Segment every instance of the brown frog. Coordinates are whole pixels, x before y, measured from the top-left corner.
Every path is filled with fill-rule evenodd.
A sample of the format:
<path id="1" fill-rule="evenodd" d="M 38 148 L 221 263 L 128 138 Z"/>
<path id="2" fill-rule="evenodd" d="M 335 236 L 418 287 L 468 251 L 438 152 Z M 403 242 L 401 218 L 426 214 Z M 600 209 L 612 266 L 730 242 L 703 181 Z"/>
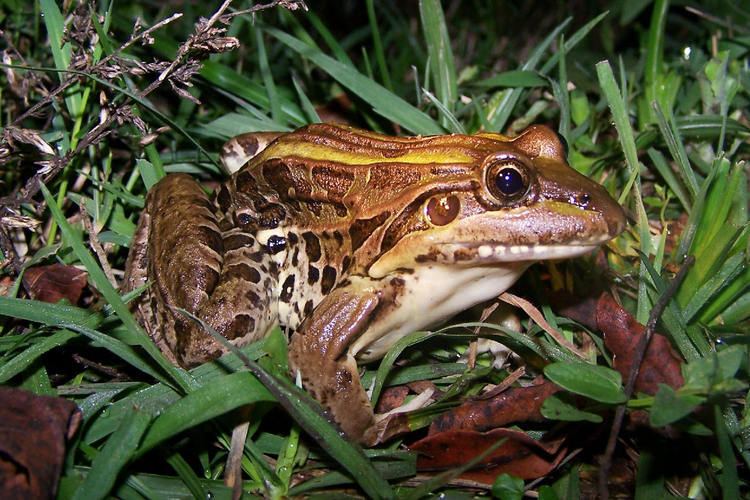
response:
<path id="1" fill-rule="evenodd" d="M 379 359 L 401 336 L 437 323 L 477 303 L 493 298 L 511 286 L 529 265 L 540 260 L 576 257 L 588 252 L 622 232 L 625 222 L 624 212 L 602 187 L 567 166 L 563 144 L 552 130 L 534 125 L 513 139 L 494 133 L 421 137 L 392 137 L 338 125 L 316 124 L 288 133 L 252 133 L 228 141 L 221 157 L 231 177 L 209 197 L 195 180 L 184 174 L 168 175 L 150 190 L 128 261 L 126 287 L 131 290 L 150 280 L 153 284 L 137 299 L 137 314 L 152 338 L 171 361 L 187 368 L 219 356 L 223 349 L 203 329 L 173 309 L 183 308 L 198 316 L 237 346 L 262 338 L 278 323 L 290 334 L 290 367 L 351 439 L 372 443 L 373 410 L 360 382 L 356 363 Z"/>

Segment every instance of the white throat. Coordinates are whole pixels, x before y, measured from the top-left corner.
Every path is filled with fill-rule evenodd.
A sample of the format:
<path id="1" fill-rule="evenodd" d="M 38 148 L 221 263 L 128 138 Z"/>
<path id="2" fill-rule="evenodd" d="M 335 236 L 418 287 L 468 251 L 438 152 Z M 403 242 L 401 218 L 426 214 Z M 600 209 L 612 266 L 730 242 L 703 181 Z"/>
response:
<path id="1" fill-rule="evenodd" d="M 371 361 L 381 358 L 394 343 L 407 334 L 437 324 L 466 309 L 497 296 L 509 288 L 529 266 L 533 262 L 511 262 L 500 265 L 463 267 L 453 265 L 438 265 L 419 267 L 412 273 L 397 276 L 405 281 L 404 293 L 396 299 L 396 310 L 391 312 L 369 326 L 368 330 L 354 342 L 349 351 L 361 361 Z"/>

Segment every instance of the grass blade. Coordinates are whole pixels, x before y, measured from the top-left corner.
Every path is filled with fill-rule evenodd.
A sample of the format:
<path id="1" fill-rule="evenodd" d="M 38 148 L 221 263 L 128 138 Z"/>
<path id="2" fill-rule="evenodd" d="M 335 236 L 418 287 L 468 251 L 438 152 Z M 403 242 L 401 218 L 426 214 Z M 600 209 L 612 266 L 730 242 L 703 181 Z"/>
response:
<path id="1" fill-rule="evenodd" d="M 366 0 L 366 4 L 368 16 L 373 42 L 373 49 L 375 53 L 375 57 L 384 87 L 393 92 L 393 87 L 389 71 L 386 62 L 385 55 L 375 12 L 373 0 Z"/>
<path id="2" fill-rule="evenodd" d="M 263 79 L 264 87 L 267 94 L 271 110 L 271 115 L 274 121 L 279 122 L 283 119 L 277 89 L 272 76 L 267 55 L 262 31 L 256 28 L 255 34 L 259 65 L 259 70 Z"/>
<path id="3" fill-rule="evenodd" d="M 722 471 L 719 475 L 719 481 L 721 485 L 723 499 L 732 499 L 741 498 L 739 487 L 739 480 L 735 457 L 728 428 L 721 410 L 718 405 L 713 405 L 716 437 L 718 442 L 722 466 Z"/>
<path id="4" fill-rule="evenodd" d="M 208 383 L 165 408 L 153 422 L 135 456 L 141 456 L 154 447 L 168 439 L 184 431 L 244 405 L 265 401 L 274 401 L 273 395 L 249 372 L 235 372 Z"/>
<path id="5" fill-rule="evenodd" d="M 675 121 L 670 113 L 668 122 L 658 101 L 653 101 L 652 105 L 657 119 L 657 123 L 666 143 L 671 155 L 677 164 L 683 181 L 690 193 L 690 199 L 692 203 L 698 192 L 698 183 L 686 153 L 685 148 L 679 135 L 679 131 L 676 126 Z M 685 209 L 690 210 L 690 205 L 686 205 Z"/>
<path id="6" fill-rule="evenodd" d="M 0 315 L 12 317 L 45 324 L 49 326 L 61 326 L 65 324 L 71 324 L 95 328 L 102 322 L 103 316 L 98 313 L 92 313 L 85 309 L 63 304 L 52 304 L 35 300 L 0 297 Z"/>
<path id="7" fill-rule="evenodd" d="M 120 472 L 131 459 L 139 443 L 151 420 L 151 415 L 133 406 L 130 413 L 107 442 L 93 461 L 92 466 L 83 483 L 76 491 L 73 496 L 73 500 L 84 500 L 106 498 Z"/>
<path id="8" fill-rule="evenodd" d="M 745 269 L 745 255 L 743 251 L 728 258 L 723 264 L 720 270 L 707 280 L 699 289 L 695 291 L 690 300 L 684 308 L 683 312 L 686 322 L 690 322 L 693 318 L 710 299 L 727 286 Z"/>
<path id="9" fill-rule="evenodd" d="M 304 112 L 307 118 L 309 123 L 319 123 L 322 121 L 319 116 L 314 106 L 303 90 L 301 84 L 296 76 L 293 76 L 292 81 L 298 96 L 302 105 L 303 112 Z"/>
<path id="10" fill-rule="evenodd" d="M 679 200 L 685 210 L 690 211 L 692 206 L 690 197 L 683 186 L 675 175 L 661 152 L 653 148 L 648 148 L 647 153 L 653 165 L 664 180 L 669 188 Z"/>
<path id="11" fill-rule="evenodd" d="M 77 337 L 75 333 L 68 330 L 62 330 L 40 341 L 25 349 L 23 353 L 4 360 L 0 369 L 0 384 L 6 383 L 11 379 L 25 370 L 41 356 L 46 353 L 55 348 L 65 345 L 71 340 Z"/>
<path id="12" fill-rule="evenodd" d="M 393 498 L 392 489 L 386 480 L 379 474 L 368 460 L 359 446 L 348 441 L 327 419 L 319 402 L 314 400 L 303 390 L 287 379 L 263 368 L 258 362 L 250 360 L 234 345 L 199 318 L 184 310 L 179 309 L 181 313 L 198 324 L 228 351 L 236 355 L 252 373 L 273 395 L 290 416 L 332 457 L 347 470 L 367 494 L 372 498 Z M 287 370 L 277 367 L 282 372 Z"/>
<path id="13" fill-rule="evenodd" d="M 655 0 L 651 21 L 647 43 L 647 50 L 645 64 L 644 78 L 645 96 L 648 103 L 658 102 L 659 90 L 655 87 L 661 78 L 664 41 L 664 31 L 669 4 L 669 0 Z M 656 121 L 652 115 L 650 122 Z"/>
<path id="14" fill-rule="evenodd" d="M 67 70 L 70 65 L 71 59 L 71 48 L 69 44 L 62 45 L 62 41 L 65 28 L 64 20 L 61 12 L 57 4 L 54 0 L 40 0 L 40 5 L 41 11 L 48 34 L 48 38 L 54 62 L 57 69 L 62 70 Z M 69 93 L 65 100 L 69 112 L 74 119 L 82 115 L 82 102 L 80 93 L 74 91 Z M 64 73 L 60 73 L 59 76 L 61 82 L 65 77 Z M 75 85 L 73 89 L 78 88 Z"/>
<path id="15" fill-rule="evenodd" d="M 608 61 L 597 62 L 596 68 L 600 86 L 611 110 L 620 141 L 630 173 L 629 179 L 618 201 L 623 204 L 629 193 L 632 192 L 637 216 L 637 227 L 639 236 L 640 250 L 644 255 L 651 255 L 650 236 L 648 218 L 641 195 L 640 176 L 640 164 L 637 154 L 633 131 L 629 121 L 626 105 L 621 94 Z M 637 312 L 636 316 L 639 322 L 645 325 L 650 307 L 646 285 L 646 272 L 641 265 L 640 272 Z"/>
<path id="16" fill-rule="evenodd" d="M 499 131 L 503 129 L 522 93 L 523 89 L 516 88 L 505 94 L 498 105 L 491 111 L 488 117 L 493 131 Z M 551 44 L 559 35 L 566 26 L 571 22 L 572 18 L 569 17 L 561 23 L 541 42 L 536 47 L 527 60 L 520 68 L 521 71 L 529 71 L 535 69 L 543 54 Z"/>
<path id="17" fill-rule="evenodd" d="M 388 351 L 386 355 L 380 363 L 377 372 L 374 385 L 372 390 L 371 401 L 374 407 L 376 405 L 385 382 L 392 367 L 399 355 L 408 347 L 419 343 L 435 335 L 433 332 L 415 332 L 404 337 L 395 343 Z"/>
<path id="18" fill-rule="evenodd" d="M 456 73 L 450 39 L 448 33 L 442 8 L 439 0 L 420 0 L 419 7 L 423 31 L 428 50 L 428 56 L 436 92 L 438 99 L 446 109 L 452 113 L 458 96 Z M 445 115 L 441 124 L 446 127 L 450 121 Z"/>
<path id="19" fill-rule="evenodd" d="M 158 380 L 163 378 L 161 374 L 142 360 L 138 352 L 119 340 L 98 331 L 79 325 L 69 324 L 66 328 L 84 335 L 93 341 L 95 346 L 102 347 L 114 354 L 133 367 Z"/>
<path id="20" fill-rule="evenodd" d="M 318 50 L 283 32 L 275 29 L 268 29 L 268 32 L 301 55 L 321 68 L 342 85 L 373 106 L 375 112 L 416 134 L 440 134 L 444 131 L 431 117 L 360 73 L 353 68 L 337 61 Z"/>

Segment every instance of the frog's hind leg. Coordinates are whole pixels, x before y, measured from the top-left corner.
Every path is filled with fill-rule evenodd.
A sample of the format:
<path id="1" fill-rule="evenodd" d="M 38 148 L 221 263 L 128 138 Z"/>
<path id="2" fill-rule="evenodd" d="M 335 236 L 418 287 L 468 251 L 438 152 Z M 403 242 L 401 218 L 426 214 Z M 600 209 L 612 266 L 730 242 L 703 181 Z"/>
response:
<path id="1" fill-rule="evenodd" d="M 168 175 L 152 188 L 146 201 L 148 243 L 145 257 L 149 276 L 153 281 L 150 292 L 152 316 L 144 325 L 165 354 L 186 368 L 219 356 L 224 349 L 201 326 L 177 310 L 183 309 L 198 317 L 233 343 L 240 345 L 263 336 L 272 324 L 274 317 L 266 288 L 274 286 L 268 272 L 269 258 L 252 236 L 235 229 L 220 230 L 216 207 L 211 203 L 199 184 L 186 174 Z"/>

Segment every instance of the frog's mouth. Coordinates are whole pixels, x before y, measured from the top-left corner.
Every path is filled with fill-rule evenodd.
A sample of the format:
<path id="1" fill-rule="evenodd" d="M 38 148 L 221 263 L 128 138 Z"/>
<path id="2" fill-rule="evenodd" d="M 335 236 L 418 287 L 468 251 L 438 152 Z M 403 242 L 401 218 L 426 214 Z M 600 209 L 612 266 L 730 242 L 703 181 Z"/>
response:
<path id="1" fill-rule="evenodd" d="M 587 241 L 572 241 L 566 244 L 526 245 L 499 245 L 491 242 L 483 243 L 473 242 L 469 244 L 454 243 L 441 244 L 438 252 L 433 253 L 436 262 L 460 264 L 485 264 L 536 261 L 574 258 L 590 253 L 609 240 L 609 236 Z"/>

